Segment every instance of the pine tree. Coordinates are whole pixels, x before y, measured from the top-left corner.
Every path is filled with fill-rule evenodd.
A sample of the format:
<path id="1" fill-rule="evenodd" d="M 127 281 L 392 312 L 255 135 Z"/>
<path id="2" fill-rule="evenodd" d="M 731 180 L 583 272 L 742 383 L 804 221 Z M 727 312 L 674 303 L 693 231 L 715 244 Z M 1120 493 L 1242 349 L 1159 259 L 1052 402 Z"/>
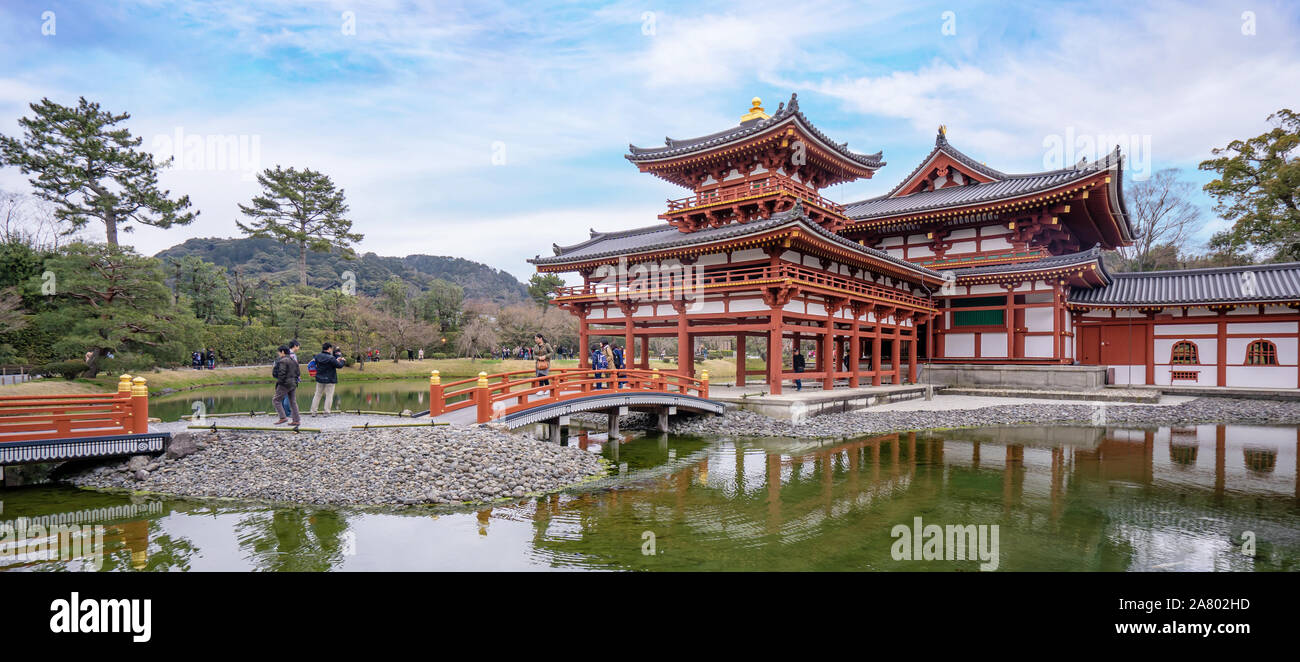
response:
<path id="1" fill-rule="evenodd" d="M 351 233 L 352 221 L 344 217 L 349 209 L 342 189 L 337 189 L 327 175 L 308 169 L 283 168 L 277 166 L 258 174 L 258 182 L 263 188 L 263 194 L 253 198 L 250 205 L 239 205 L 241 212 L 252 221 L 248 225 L 237 221 L 237 225 L 244 233 L 254 237 L 271 237 L 282 243 L 296 245 L 298 249 L 299 285 L 307 286 L 307 251 L 326 252 L 336 248 L 348 256 L 354 255 L 350 244 L 363 240 L 363 235 Z"/>
<path id="2" fill-rule="evenodd" d="M 34 116 L 18 119 L 25 135 L 22 140 L 0 135 L 0 165 L 17 166 L 23 174 L 36 175 L 29 180 L 37 196 L 54 204 L 56 218 L 69 224 L 71 231 L 79 230 L 93 218 L 104 222 L 108 245 L 118 246 L 118 231 L 131 232 L 131 222 L 162 228 L 190 224 L 199 213 L 186 211 L 191 206 L 188 195 L 171 200 L 170 192 L 158 189 L 158 170 L 170 164 L 171 159 L 159 162 L 149 153 L 137 150 L 143 139 L 132 136 L 127 129 L 113 127 L 131 117 L 128 113 L 112 114 L 81 97 L 76 108 L 66 107 L 46 99 L 30 106 Z"/>

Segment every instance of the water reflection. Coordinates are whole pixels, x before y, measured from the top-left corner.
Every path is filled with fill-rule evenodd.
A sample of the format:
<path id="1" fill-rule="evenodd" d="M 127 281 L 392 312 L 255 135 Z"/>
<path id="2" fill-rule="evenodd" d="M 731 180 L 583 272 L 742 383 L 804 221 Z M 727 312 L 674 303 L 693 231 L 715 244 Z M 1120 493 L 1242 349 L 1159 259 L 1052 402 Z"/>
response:
<path id="1" fill-rule="evenodd" d="M 1292 570 L 1300 559 L 1300 432 L 1294 427 L 1208 426 L 1149 429 L 1039 428 L 1019 427 L 894 434 L 847 442 L 824 443 L 783 439 L 737 441 L 651 435 L 609 440 L 605 434 L 576 429 L 568 443 L 603 456 L 620 469 L 602 488 L 501 503 L 472 512 L 368 512 L 316 507 L 279 508 L 179 501 L 145 501 L 53 486 L 3 491 L 3 525 L 19 517 L 76 518 L 105 524 L 111 532 L 106 570 L 377 570 L 381 569 L 846 570 L 975 571 L 971 561 L 895 561 L 890 553 L 892 527 L 922 516 L 927 523 L 1001 527 L 1001 570 Z M 78 569 L 68 561 L 6 565 L 13 569 Z M 1241 540 L 1248 531 L 1258 540 L 1255 557 L 1242 553 Z"/>

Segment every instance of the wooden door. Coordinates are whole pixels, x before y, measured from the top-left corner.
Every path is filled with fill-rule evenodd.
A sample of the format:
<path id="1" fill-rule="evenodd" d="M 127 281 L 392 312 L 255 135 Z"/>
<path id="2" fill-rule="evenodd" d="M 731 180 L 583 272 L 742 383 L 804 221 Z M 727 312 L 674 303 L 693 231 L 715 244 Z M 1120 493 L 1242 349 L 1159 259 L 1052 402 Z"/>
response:
<path id="1" fill-rule="evenodd" d="M 1101 346 L 1100 345 L 1100 327 L 1095 325 L 1075 327 L 1080 331 L 1081 339 L 1079 362 L 1086 365 L 1100 365 Z"/>

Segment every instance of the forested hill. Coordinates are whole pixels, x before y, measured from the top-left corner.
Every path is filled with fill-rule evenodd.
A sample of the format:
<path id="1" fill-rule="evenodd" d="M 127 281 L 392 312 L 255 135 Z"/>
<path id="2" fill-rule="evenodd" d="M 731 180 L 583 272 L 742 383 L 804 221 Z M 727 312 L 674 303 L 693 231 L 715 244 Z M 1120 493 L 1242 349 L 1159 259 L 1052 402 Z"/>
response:
<path id="1" fill-rule="evenodd" d="M 350 261 L 335 253 L 318 253 L 308 252 L 308 284 L 328 289 L 339 284 L 344 271 L 351 271 L 356 275 L 357 292 L 378 297 L 385 281 L 393 274 L 423 290 L 432 279 L 441 279 L 462 286 L 468 300 L 485 300 L 503 304 L 519 302 L 528 299 L 527 288 L 509 273 L 463 258 L 417 254 L 404 257 L 385 257 L 367 252 Z M 195 256 L 232 271 L 240 267 L 246 276 L 267 278 L 275 284 L 292 284 L 297 282 L 297 249 L 268 238 L 195 238 L 162 251 L 155 256 L 161 259 Z"/>

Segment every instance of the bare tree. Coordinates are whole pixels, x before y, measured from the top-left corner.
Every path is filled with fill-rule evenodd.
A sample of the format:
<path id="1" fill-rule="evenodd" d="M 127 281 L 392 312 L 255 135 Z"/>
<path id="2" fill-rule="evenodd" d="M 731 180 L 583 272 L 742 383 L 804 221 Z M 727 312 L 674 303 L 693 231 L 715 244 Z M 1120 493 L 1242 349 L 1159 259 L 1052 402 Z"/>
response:
<path id="1" fill-rule="evenodd" d="M 482 305 L 468 306 L 465 313 L 467 318 L 456 340 L 457 350 L 463 355 L 475 359 L 485 351 L 493 349 L 500 343 L 496 319 L 497 313 L 495 309 Z"/>
<path id="2" fill-rule="evenodd" d="M 1200 209 L 1190 200 L 1195 191 L 1194 184 L 1179 179 L 1179 169 L 1161 169 L 1144 181 L 1132 183 L 1127 192 L 1127 207 L 1136 236 L 1133 246 L 1119 248 L 1118 252 L 1125 261 L 1124 268 L 1131 271 L 1149 271 L 1158 268 L 1160 247 L 1165 246 L 1173 247 L 1176 251 L 1184 249 L 1200 218 Z"/>
<path id="3" fill-rule="evenodd" d="M 37 250 L 57 250 L 61 239 L 75 233 L 70 224 L 58 219 L 52 204 L 34 196 L 0 190 L 0 242 L 8 243 L 13 242 L 26 244 Z"/>

